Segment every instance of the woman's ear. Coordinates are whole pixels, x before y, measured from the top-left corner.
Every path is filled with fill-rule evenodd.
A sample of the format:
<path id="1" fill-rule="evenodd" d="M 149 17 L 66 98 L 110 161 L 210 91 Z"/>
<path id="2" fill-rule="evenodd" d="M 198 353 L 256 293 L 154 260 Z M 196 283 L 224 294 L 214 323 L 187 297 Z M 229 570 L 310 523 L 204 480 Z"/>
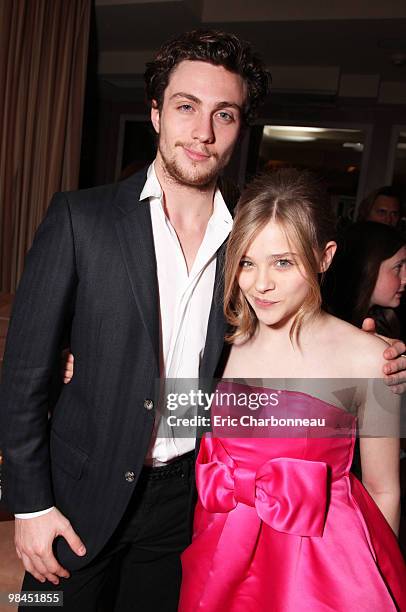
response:
<path id="1" fill-rule="evenodd" d="M 158 104 L 156 100 L 152 100 L 151 111 L 151 121 L 155 130 L 155 131 L 158 135 L 160 131 L 160 112 L 158 106 Z"/>
<path id="2" fill-rule="evenodd" d="M 326 272 L 329 267 L 332 261 L 337 248 L 337 243 L 333 241 L 329 241 L 326 245 L 323 251 L 320 262 L 320 272 Z"/>

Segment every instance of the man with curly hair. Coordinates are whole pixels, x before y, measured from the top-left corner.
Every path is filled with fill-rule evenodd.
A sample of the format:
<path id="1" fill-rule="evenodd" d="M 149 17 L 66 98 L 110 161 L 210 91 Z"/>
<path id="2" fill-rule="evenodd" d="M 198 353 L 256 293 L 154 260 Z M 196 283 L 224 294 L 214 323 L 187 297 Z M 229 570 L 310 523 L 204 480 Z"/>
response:
<path id="1" fill-rule="evenodd" d="M 194 31 L 182 35 L 162 47 L 145 72 L 147 94 L 151 103 L 151 120 L 159 141 L 156 159 L 149 168 L 117 184 L 55 195 L 35 238 L 17 295 L 7 343 L 3 372 L 4 474 L 6 501 L 16 516 L 16 548 L 26 570 L 22 591 L 63 591 L 65 611 L 99 611 L 104 582 L 117 569 L 118 583 L 114 602 L 109 599 L 105 610 L 176 611 L 181 572 L 179 555 L 189 542 L 193 499 L 193 472 L 195 440 L 158 435 L 158 379 L 212 377 L 221 352 L 225 332 L 221 299 L 213 297 L 220 278 L 222 253 L 233 220 L 219 188 L 218 177 L 228 163 L 242 126 L 250 120 L 268 91 L 269 77 L 249 45 L 222 31 Z M 75 374 L 70 384 L 65 385 L 48 422 L 50 377 L 67 331 L 75 361 Z"/>

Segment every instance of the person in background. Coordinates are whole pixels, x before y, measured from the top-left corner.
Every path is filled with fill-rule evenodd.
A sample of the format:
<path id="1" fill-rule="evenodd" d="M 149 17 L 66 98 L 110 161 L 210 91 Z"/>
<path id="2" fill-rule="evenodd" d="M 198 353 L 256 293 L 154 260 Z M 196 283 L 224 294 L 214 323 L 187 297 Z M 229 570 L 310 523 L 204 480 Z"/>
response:
<path id="1" fill-rule="evenodd" d="M 393 227 L 379 223 L 367 221 L 356 223 L 346 229 L 338 241 L 339 248 L 330 268 L 324 279 L 322 287 L 323 299 L 326 306 L 334 315 L 360 328 L 365 318 L 370 317 L 374 319 L 377 332 L 391 338 L 399 338 L 400 330 L 399 321 L 394 309 L 398 307 L 405 288 L 406 280 L 406 239 Z"/>
<path id="2" fill-rule="evenodd" d="M 403 215 L 402 204 L 400 195 L 397 189 L 391 186 L 384 186 L 374 191 L 361 202 L 358 214 L 358 221 L 373 221 L 396 227 L 406 236 L 406 221 Z M 397 337 L 406 338 L 406 301 L 404 297 L 399 304 L 399 315 L 401 323 L 400 333 Z"/>
<path id="3" fill-rule="evenodd" d="M 373 221 L 393 226 L 397 226 L 401 218 L 401 203 L 399 194 L 395 188 L 391 186 L 385 186 L 371 192 L 361 203 L 359 209 L 357 219 L 359 221 Z"/>
<path id="4" fill-rule="evenodd" d="M 338 241 L 338 250 L 322 284 L 323 303 L 325 308 L 334 315 L 360 327 L 367 316 L 374 319 L 377 332 L 389 338 L 401 338 L 400 322 L 395 310 L 399 305 L 405 290 L 406 280 L 406 240 L 402 234 L 393 227 L 375 222 L 367 221 L 353 224 L 344 231 Z M 362 479 L 359 439 L 357 437 L 351 471 Z M 404 440 L 402 440 L 402 454 L 404 454 Z"/>

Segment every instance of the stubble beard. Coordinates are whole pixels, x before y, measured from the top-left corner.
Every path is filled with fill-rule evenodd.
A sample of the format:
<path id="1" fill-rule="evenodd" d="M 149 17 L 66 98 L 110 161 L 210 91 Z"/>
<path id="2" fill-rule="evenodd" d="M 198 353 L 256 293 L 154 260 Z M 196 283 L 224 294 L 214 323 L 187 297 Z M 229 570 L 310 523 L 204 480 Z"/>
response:
<path id="1" fill-rule="evenodd" d="M 168 179 L 180 185 L 203 190 L 209 189 L 216 183 L 221 171 L 227 164 L 229 160 L 229 155 L 220 158 L 214 154 L 213 156 L 217 162 L 204 172 L 198 168 L 198 161 L 195 165 L 195 172 L 191 171 L 186 171 L 178 162 L 175 155 L 168 157 L 158 141 L 158 147 L 162 163 L 163 169 Z M 176 143 L 175 147 L 182 146 Z"/>

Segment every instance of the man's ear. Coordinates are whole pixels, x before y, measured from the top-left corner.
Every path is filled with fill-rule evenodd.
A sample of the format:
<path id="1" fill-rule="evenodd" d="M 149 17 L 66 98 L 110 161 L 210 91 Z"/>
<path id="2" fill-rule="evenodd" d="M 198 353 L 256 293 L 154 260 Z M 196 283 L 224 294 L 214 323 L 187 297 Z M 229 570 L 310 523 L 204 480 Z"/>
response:
<path id="1" fill-rule="evenodd" d="M 323 251 L 320 262 L 320 272 L 326 272 L 329 267 L 332 261 L 337 248 L 337 244 L 333 241 L 329 241 L 326 245 Z"/>
<path id="2" fill-rule="evenodd" d="M 151 111 L 151 121 L 154 128 L 157 134 L 159 134 L 160 130 L 160 112 L 158 106 L 158 104 L 156 100 L 152 100 Z"/>

